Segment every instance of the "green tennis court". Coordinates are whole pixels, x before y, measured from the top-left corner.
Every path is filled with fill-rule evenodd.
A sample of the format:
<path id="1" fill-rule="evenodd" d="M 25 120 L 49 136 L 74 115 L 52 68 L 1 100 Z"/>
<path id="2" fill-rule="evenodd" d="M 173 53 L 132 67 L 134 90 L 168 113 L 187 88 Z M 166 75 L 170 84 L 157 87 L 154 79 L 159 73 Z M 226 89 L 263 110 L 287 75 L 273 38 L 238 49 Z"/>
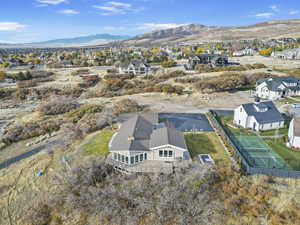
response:
<path id="1" fill-rule="evenodd" d="M 289 169 L 291 169 L 289 167 L 281 157 L 276 153 L 272 151 L 272 150 L 262 138 L 257 136 L 232 136 L 232 139 L 250 165 L 254 167 L 265 168 Z"/>

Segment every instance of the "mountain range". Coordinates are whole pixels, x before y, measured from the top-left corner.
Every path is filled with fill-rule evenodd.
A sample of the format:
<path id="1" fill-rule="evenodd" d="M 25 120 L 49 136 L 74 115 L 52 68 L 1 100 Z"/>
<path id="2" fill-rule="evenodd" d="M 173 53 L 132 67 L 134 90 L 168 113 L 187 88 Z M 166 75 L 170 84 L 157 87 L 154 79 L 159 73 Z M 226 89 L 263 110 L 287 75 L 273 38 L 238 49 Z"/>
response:
<path id="1" fill-rule="evenodd" d="M 51 40 L 42 42 L 38 42 L 21 44 L 0 44 L 0 47 L 77 47 L 98 46 L 100 45 L 111 46 L 115 44 L 118 46 L 139 46 L 162 45 L 179 43 L 183 42 L 196 43 L 210 41 L 222 41 L 252 39 L 267 39 L 285 37 L 300 38 L 300 19 L 292 19 L 288 20 L 274 20 L 247 26 L 209 26 L 198 24 L 193 24 L 185 25 L 174 28 L 153 31 L 133 37 L 125 35 L 121 35 L 99 34 L 79 37 Z"/>
<path id="2" fill-rule="evenodd" d="M 197 24 L 191 24 L 169 29 L 158 30 L 140 35 L 125 41 L 123 41 L 123 45 L 128 46 L 134 45 L 135 46 L 143 46 L 167 44 L 177 43 L 184 42 L 194 42 L 217 41 L 221 41 L 251 39 L 267 39 L 285 37 L 300 38 L 300 19 L 293 19 L 291 20 L 276 20 L 260 23 L 254 25 L 244 26 L 208 26 Z"/>
<path id="3" fill-rule="evenodd" d="M 132 36 L 122 35 L 100 34 L 94 34 L 96 35 L 83 36 L 71 38 L 57 39 L 40 42 L 26 43 L 9 44 L 5 43 L 0 43 L 0 47 L 73 47 L 88 46 L 101 45 L 109 43 L 115 41 L 119 41 L 128 39 Z"/>

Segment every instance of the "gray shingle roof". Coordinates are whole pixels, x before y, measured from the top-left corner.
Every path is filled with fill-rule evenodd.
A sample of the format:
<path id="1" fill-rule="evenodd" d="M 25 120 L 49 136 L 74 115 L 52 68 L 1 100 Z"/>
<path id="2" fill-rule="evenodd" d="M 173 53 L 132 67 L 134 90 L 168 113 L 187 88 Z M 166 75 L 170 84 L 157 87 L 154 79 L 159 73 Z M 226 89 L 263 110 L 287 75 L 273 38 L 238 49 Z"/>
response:
<path id="1" fill-rule="evenodd" d="M 263 112 L 261 112 L 257 111 L 255 107 L 255 103 L 251 103 L 245 104 L 242 105 L 248 116 L 254 116 L 257 122 L 261 124 L 268 123 L 283 121 L 285 121 L 284 120 L 280 113 L 272 101 L 266 101 L 268 102 L 259 103 L 259 107 L 260 109 L 261 107 L 260 106 L 267 107 L 267 111 Z"/>
<path id="2" fill-rule="evenodd" d="M 138 68 L 142 66 L 150 67 L 149 65 L 141 60 L 133 60 L 124 62 L 120 65 L 121 67 L 122 68 L 129 68 L 127 67 L 131 64 L 136 68 Z"/>
<path id="3" fill-rule="evenodd" d="M 172 145 L 183 149 L 187 149 L 186 143 L 184 137 L 181 132 L 173 128 L 164 127 L 153 131 L 150 141 L 150 148 L 153 148 L 165 145 Z"/>
<path id="4" fill-rule="evenodd" d="M 184 137 L 183 137 L 182 133 L 174 128 L 168 128 L 164 126 L 157 126 L 158 122 L 158 114 L 148 113 L 143 113 L 141 114 L 137 114 L 131 117 L 123 123 L 118 133 L 114 137 L 111 144 L 110 151 L 150 151 L 150 148 L 156 147 L 164 145 L 172 145 L 180 148 L 187 149 Z"/>
<path id="5" fill-rule="evenodd" d="M 293 77 L 273 77 L 271 78 L 263 78 L 258 80 L 257 83 L 259 85 L 264 82 L 266 82 L 268 89 L 272 91 L 281 91 L 283 90 L 279 89 L 279 86 L 283 84 L 287 90 L 288 89 L 295 90 L 299 90 L 300 88 L 300 79 Z M 288 87 L 283 83 L 297 83 L 297 86 L 295 87 Z"/>
<path id="6" fill-rule="evenodd" d="M 158 114 L 144 113 L 146 114 L 138 114 L 130 118 L 122 124 L 121 128 L 117 134 L 114 138 L 112 142 L 111 151 L 121 151 L 123 150 L 128 151 L 140 151 L 140 150 L 144 151 L 149 150 L 148 145 L 149 147 L 149 142 L 153 128 L 153 124 L 158 122 Z"/>

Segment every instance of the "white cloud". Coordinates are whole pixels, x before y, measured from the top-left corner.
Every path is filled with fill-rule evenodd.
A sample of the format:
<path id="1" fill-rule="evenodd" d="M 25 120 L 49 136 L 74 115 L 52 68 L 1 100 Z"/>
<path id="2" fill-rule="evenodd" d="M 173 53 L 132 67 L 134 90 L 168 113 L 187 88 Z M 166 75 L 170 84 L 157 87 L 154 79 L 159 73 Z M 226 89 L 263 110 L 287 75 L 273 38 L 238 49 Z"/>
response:
<path id="1" fill-rule="evenodd" d="M 129 12 L 138 12 L 144 9 L 145 8 L 134 8 L 131 4 L 127 3 L 120 2 L 114 1 L 109 1 L 102 5 L 94 5 L 93 7 L 102 11 L 101 15 L 106 15 L 104 16 L 113 15 L 123 15 L 128 13 Z"/>
<path id="2" fill-rule="evenodd" d="M 273 16 L 275 14 L 267 12 L 266 12 L 264 13 L 259 13 L 255 15 L 255 17 L 260 18 L 269 18 Z"/>
<path id="3" fill-rule="evenodd" d="M 164 24 L 150 23 L 146 23 L 142 25 L 137 28 L 137 29 L 142 30 L 148 30 L 165 29 L 174 28 L 185 25 L 186 24 Z"/>
<path id="4" fill-rule="evenodd" d="M 131 4 L 119 2 L 111 1 L 107 3 L 109 4 L 116 7 L 126 8 L 130 8 L 133 6 Z"/>
<path id="5" fill-rule="evenodd" d="M 67 9 L 59 11 L 59 13 L 67 15 L 72 15 L 79 14 L 79 12 L 71 9 Z"/>
<path id="6" fill-rule="evenodd" d="M 21 29 L 25 27 L 25 25 L 14 22 L 0 22 L 0 31 L 15 31 Z"/>
<path id="7" fill-rule="evenodd" d="M 289 15 L 295 15 L 300 13 L 300 11 L 296 10 L 290 10 L 289 13 Z"/>
<path id="8" fill-rule="evenodd" d="M 36 1 L 42 4 L 53 5 L 57 5 L 62 3 L 66 3 L 68 1 L 66 0 L 38 0 Z"/>
<path id="9" fill-rule="evenodd" d="M 279 12 L 280 11 L 278 6 L 276 5 L 271 5 L 270 8 L 275 12 Z"/>

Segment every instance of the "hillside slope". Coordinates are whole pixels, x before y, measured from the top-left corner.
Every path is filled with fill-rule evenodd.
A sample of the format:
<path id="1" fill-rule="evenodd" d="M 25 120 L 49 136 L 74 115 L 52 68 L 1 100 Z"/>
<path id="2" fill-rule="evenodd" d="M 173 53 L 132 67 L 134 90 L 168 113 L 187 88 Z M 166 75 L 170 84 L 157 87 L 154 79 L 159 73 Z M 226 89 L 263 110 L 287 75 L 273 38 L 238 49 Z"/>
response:
<path id="1" fill-rule="evenodd" d="M 185 25 L 180 27 L 162 30 L 158 30 L 141 35 L 135 37 L 129 40 L 123 42 L 124 45 L 148 45 L 159 44 L 174 43 L 183 42 L 220 41 L 232 40 L 253 39 L 277 38 L 280 37 L 300 37 L 300 19 L 295 19 L 291 20 L 277 20 L 265 22 L 253 25 L 245 26 L 232 26 L 228 27 L 216 26 L 208 26 L 196 24 Z"/>

